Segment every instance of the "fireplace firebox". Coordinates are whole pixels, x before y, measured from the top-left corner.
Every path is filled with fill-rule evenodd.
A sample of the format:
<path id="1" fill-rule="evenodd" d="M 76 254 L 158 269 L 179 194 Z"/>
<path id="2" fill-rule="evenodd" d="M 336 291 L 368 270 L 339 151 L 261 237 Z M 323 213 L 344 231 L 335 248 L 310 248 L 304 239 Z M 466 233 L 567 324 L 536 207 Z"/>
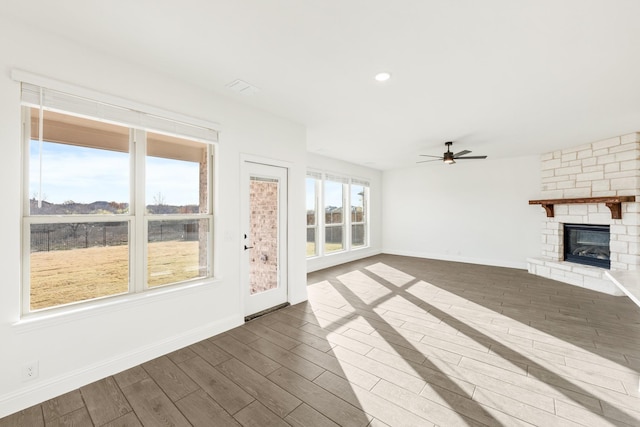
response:
<path id="1" fill-rule="evenodd" d="M 565 261 L 566 261 L 610 269 L 610 225 L 574 224 L 564 224 L 564 251 Z"/>

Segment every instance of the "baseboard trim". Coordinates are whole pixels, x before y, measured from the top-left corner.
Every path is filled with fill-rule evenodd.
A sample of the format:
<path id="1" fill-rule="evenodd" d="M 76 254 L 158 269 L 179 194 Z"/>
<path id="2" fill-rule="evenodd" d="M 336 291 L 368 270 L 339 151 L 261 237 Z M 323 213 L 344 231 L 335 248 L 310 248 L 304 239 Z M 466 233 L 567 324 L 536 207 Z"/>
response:
<path id="1" fill-rule="evenodd" d="M 455 256 L 427 253 L 398 250 L 393 250 L 383 249 L 382 253 L 387 254 L 430 259 L 475 264 L 499 267 L 502 267 L 518 269 L 527 269 L 527 264 L 526 260 L 519 262 L 508 261 L 459 256 Z"/>
<path id="2" fill-rule="evenodd" d="M 234 315 L 190 330 L 178 335 L 134 350 L 57 376 L 0 396 L 0 418 L 6 416 L 104 378 L 179 349 L 243 324 L 245 319 L 240 315 Z"/>
<path id="3" fill-rule="evenodd" d="M 309 273 L 331 267 L 381 254 L 382 250 L 375 248 L 365 248 L 346 252 L 332 254 L 310 259 L 307 260 L 307 273 Z"/>

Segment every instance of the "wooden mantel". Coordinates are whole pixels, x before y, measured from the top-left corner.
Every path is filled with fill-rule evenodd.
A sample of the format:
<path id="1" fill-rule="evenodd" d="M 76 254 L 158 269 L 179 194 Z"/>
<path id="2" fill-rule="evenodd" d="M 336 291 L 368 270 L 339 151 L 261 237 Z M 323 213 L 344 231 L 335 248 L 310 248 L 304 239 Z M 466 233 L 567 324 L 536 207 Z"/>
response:
<path id="1" fill-rule="evenodd" d="M 610 209 L 611 213 L 612 219 L 621 219 L 622 216 L 621 203 L 626 202 L 635 202 L 635 196 L 610 196 L 608 197 L 596 197 L 580 198 L 558 199 L 536 200 L 529 200 L 529 205 L 540 204 L 544 208 L 548 217 L 554 217 L 554 205 L 559 204 L 574 204 L 597 203 L 603 203 Z"/>

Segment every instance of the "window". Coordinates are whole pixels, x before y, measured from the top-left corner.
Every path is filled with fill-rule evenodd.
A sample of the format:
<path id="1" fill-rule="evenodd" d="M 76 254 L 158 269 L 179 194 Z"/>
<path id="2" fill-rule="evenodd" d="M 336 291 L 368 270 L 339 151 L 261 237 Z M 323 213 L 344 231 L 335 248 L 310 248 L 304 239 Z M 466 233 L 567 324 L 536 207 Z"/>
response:
<path id="1" fill-rule="evenodd" d="M 344 210 L 344 183 L 330 180 L 324 180 L 324 211 L 325 221 L 324 219 L 325 231 L 324 252 L 329 253 L 344 250 L 345 219 Z"/>
<path id="2" fill-rule="evenodd" d="M 306 181 L 307 219 L 307 257 L 311 257 L 352 250 L 368 246 L 368 210 L 369 182 L 358 179 L 316 172 L 308 171 Z M 323 207 L 324 215 L 318 216 L 319 206 Z"/>
<path id="3" fill-rule="evenodd" d="M 352 182 L 350 194 L 351 208 L 351 247 L 360 247 L 366 245 L 366 220 L 367 214 L 366 210 L 367 206 L 368 187 L 362 185 L 358 185 Z"/>
<path id="4" fill-rule="evenodd" d="M 306 210 L 307 238 L 306 251 L 307 257 L 310 257 L 318 255 L 318 248 L 317 243 L 318 237 L 318 218 L 317 214 L 318 208 L 318 192 L 319 180 L 317 176 L 308 174 L 306 181 Z"/>
<path id="5" fill-rule="evenodd" d="M 91 101 L 47 90 L 53 102 L 40 95 L 40 103 L 33 102 L 33 92 L 40 89 L 23 83 L 23 106 L 25 165 L 25 185 L 23 215 L 24 254 L 23 263 L 23 313 L 52 308 L 122 294 L 143 292 L 158 287 L 212 278 L 212 160 L 214 145 L 188 136 L 170 136 L 162 132 L 163 119 L 154 118 L 160 128 L 132 126 L 127 117 L 128 110 L 101 104 L 102 110 L 111 108 L 125 118 L 121 121 L 107 120 L 75 112 Z M 71 111 L 63 110 L 54 102 L 64 100 Z"/>

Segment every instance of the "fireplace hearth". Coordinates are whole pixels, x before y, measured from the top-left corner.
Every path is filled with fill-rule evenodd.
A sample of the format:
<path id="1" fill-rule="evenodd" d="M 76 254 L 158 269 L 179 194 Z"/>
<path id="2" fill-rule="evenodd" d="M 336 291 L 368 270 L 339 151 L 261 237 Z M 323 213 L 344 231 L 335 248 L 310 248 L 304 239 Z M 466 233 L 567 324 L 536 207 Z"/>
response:
<path id="1" fill-rule="evenodd" d="M 610 225 L 574 224 L 564 224 L 564 257 L 565 261 L 609 269 L 610 267 Z"/>

